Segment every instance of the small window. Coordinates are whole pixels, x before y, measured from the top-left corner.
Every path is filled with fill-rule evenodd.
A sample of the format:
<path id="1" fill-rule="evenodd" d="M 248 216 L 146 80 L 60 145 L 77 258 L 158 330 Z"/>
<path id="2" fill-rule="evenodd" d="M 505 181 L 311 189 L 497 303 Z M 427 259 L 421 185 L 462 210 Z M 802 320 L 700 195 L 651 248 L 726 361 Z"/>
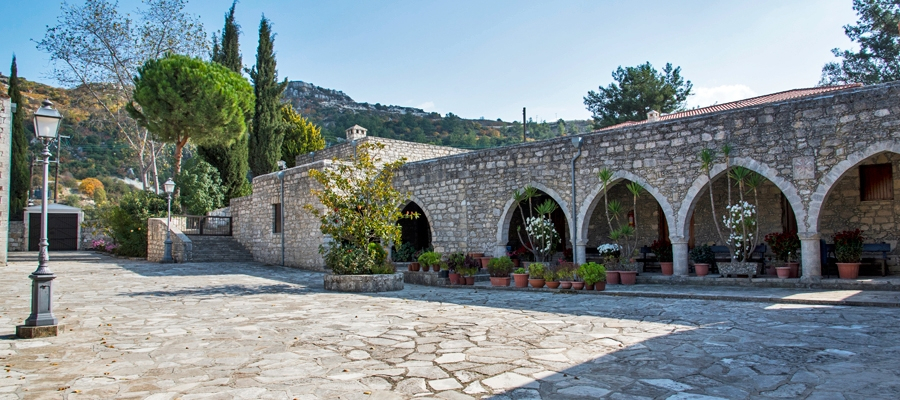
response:
<path id="1" fill-rule="evenodd" d="M 281 233 L 283 228 L 282 225 L 282 206 L 279 202 L 278 204 L 272 204 L 273 215 L 272 232 L 275 233 Z"/>
<path id="2" fill-rule="evenodd" d="M 864 165 L 859 167 L 860 177 L 860 193 L 861 201 L 893 200 L 893 187 L 892 164 L 876 164 L 874 165 Z"/>

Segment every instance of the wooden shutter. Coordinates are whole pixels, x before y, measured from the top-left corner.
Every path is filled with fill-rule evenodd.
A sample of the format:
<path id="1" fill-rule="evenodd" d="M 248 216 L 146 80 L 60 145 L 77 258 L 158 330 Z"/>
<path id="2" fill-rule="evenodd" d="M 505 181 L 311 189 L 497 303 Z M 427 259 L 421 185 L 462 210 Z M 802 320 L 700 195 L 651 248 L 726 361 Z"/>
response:
<path id="1" fill-rule="evenodd" d="M 864 165 L 859 167 L 860 179 L 860 195 L 861 201 L 888 200 L 893 200 L 893 187 L 892 164 L 877 164 L 873 165 Z"/>

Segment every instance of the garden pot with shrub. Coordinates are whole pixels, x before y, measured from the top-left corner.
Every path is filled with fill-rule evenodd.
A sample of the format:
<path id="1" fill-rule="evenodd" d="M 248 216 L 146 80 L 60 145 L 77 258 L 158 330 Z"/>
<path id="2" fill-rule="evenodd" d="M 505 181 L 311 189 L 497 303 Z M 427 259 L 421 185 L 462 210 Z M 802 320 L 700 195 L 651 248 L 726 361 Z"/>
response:
<path id="1" fill-rule="evenodd" d="M 857 279 L 860 265 L 860 263 L 837 263 L 836 262 L 840 279 Z"/>
<path id="2" fill-rule="evenodd" d="M 786 279 L 790 277 L 790 268 L 788 267 L 777 267 L 775 268 L 777 276 L 777 277 L 781 279 Z"/>
<path id="3" fill-rule="evenodd" d="M 457 285 L 460 283 L 460 279 L 461 275 L 460 274 L 455 272 L 452 272 L 448 275 L 451 285 Z"/>
<path id="4" fill-rule="evenodd" d="M 607 271 L 607 283 L 610 284 L 619 284 L 620 282 L 620 278 L 619 271 Z"/>
<path id="5" fill-rule="evenodd" d="M 584 282 L 580 281 L 573 281 L 572 284 L 572 290 L 580 290 L 584 289 Z"/>
<path id="6" fill-rule="evenodd" d="M 559 287 L 561 289 L 571 289 L 572 285 L 572 281 L 560 281 L 559 284 L 560 284 Z"/>
<path id="7" fill-rule="evenodd" d="M 697 276 L 704 276 L 708 275 L 710 266 L 709 264 L 699 263 L 695 264 L 694 265 L 695 271 Z"/>
<path id="8" fill-rule="evenodd" d="M 489 260 L 487 267 L 489 273 L 492 286 L 509 286 L 510 280 L 509 274 L 513 271 L 513 261 L 507 256 L 497 258 L 494 258 Z"/>
<path id="9" fill-rule="evenodd" d="M 637 271 L 619 271 L 620 280 L 622 285 L 634 285 L 636 282 L 636 277 Z"/>

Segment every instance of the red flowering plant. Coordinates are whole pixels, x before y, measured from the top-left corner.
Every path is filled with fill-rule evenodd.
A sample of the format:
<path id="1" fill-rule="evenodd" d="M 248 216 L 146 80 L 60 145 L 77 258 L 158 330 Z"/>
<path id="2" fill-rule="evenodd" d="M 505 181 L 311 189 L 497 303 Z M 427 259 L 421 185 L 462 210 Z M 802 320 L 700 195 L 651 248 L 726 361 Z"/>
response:
<path id="1" fill-rule="evenodd" d="M 863 242 L 865 239 L 860 228 L 852 231 L 849 230 L 835 233 L 833 237 L 834 243 L 834 251 L 838 262 L 843 263 L 856 263 L 860 262 L 863 249 Z"/>
<path id="2" fill-rule="evenodd" d="M 798 236 L 796 232 L 788 232 L 780 233 L 774 232 L 766 235 L 764 239 L 767 244 L 771 247 L 773 252 L 779 260 L 786 262 L 793 262 L 796 258 L 797 252 L 799 251 L 801 244 Z"/>
<path id="3" fill-rule="evenodd" d="M 659 262 L 673 262 L 673 254 L 671 242 L 667 238 L 662 240 L 657 240 L 652 243 L 650 247 L 651 251 L 656 255 Z"/>

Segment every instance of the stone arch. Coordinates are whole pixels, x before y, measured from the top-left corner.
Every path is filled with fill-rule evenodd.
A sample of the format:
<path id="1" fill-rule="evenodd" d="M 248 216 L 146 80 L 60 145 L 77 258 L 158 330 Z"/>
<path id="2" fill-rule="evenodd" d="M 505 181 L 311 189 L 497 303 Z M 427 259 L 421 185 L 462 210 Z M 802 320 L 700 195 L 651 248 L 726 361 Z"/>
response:
<path id="1" fill-rule="evenodd" d="M 731 166 L 740 166 L 756 172 L 774 184 L 783 194 L 793 209 L 798 225 L 806 220 L 806 210 L 796 189 L 792 183 L 777 175 L 777 171 L 765 164 L 749 158 L 737 157 L 732 159 Z M 689 238 L 690 220 L 699 199 L 705 191 L 704 190 L 709 181 L 705 174 L 698 177 L 691 186 L 680 206 L 677 216 L 676 232 L 682 237 Z M 724 163 L 714 165 L 711 169 L 710 174 L 714 179 L 725 172 L 726 167 Z M 798 226 L 798 230 L 804 231 L 809 227 Z"/>
<path id="2" fill-rule="evenodd" d="M 496 245 L 497 249 L 504 248 L 509 240 L 508 230 L 517 206 L 512 198 L 512 193 L 510 193 L 510 198 L 505 204 L 497 226 L 497 240 Z M 570 206 L 560 196 L 557 192 L 540 183 L 532 182 L 525 186 L 531 186 L 545 193 L 557 203 L 561 209 L 565 217 L 568 226 L 571 231 L 572 221 Z M 524 186 L 517 190 L 524 190 Z"/>
<path id="3" fill-rule="evenodd" d="M 822 206 L 834 186 L 848 170 L 858 165 L 867 159 L 880 153 L 889 152 L 900 154 L 900 143 L 896 142 L 881 142 L 872 145 L 863 150 L 849 154 L 846 159 L 833 166 L 829 171 L 821 180 L 811 198 L 809 205 L 806 224 L 808 227 L 808 232 L 818 232 L 818 225 Z"/>
<path id="4" fill-rule="evenodd" d="M 646 180 L 628 171 L 616 171 L 613 176 L 610 188 L 624 179 L 640 184 L 644 188 L 647 193 L 651 194 L 662 209 L 669 227 L 674 227 L 674 211 L 666 196 L 653 186 L 648 184 Z M 578 215 L 578 227 L 577 232 L 578 236 L 577 241 L 582 242 L 587 240 L 588 235 L 589 219 L 593 214 L 602 197 L 602 186 L 598 183 L 585 199 Z"/>
<path id="5" fill-rule="evenodd" d="M 428 242 L 433 245 L 435 234 L 434 226 L 433 221 L 434 221 L 431 217 L 431 212 L 425 207 L 423 202 L 416 197 L 412 195 L 408 200 L 401 204 L 400 208 L 401 212 L 411 205 L 415 205 L 418 209 L 422 211 L 422 216 L 428 228 L 428 236 L 429 234 Z"/>

